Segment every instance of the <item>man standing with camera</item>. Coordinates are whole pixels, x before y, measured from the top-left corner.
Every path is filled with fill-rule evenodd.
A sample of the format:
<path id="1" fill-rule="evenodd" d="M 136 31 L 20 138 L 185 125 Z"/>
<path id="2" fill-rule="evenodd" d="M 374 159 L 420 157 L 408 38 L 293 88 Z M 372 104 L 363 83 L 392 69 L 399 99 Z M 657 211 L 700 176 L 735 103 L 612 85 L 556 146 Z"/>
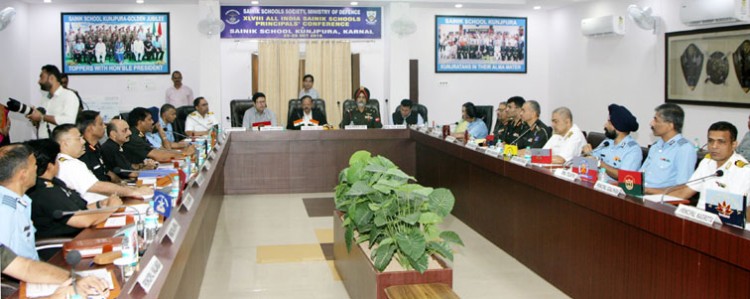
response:
<path id="1" fill-rule="evenodd" d="M 79 104 L 75 93 L 62 87 L 60 83 L 61 81 L 61 73 L 57 67 L 53 65 L 46 65 L 42 67 L 38 82 L 41 89 L 48 92 L 46 99 L 42 99 L 42 107 L 45 109 L 36 108 L 26 117 L 37 125 L 38 131 L 38 138 L 41 139 L 50 137 L 52 130 L 58 125 L 67 123 L 74 124 L 77 116 Z"/>

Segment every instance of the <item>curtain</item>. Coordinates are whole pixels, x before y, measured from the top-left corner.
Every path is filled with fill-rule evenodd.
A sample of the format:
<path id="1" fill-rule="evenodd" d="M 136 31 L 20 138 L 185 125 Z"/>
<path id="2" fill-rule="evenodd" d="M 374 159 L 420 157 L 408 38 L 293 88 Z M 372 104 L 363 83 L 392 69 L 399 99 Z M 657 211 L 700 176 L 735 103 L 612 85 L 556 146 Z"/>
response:
<path id="1" fill-rule="evenodd" d="M 311 41 L 306 44 L 305 63 L 305 72 L 314 76 L 315 80 L 314 87 L 318 92 L 321 98 L 325 100 L 326 104 L 326 112 L 328 123 L 336 126 L 340 123 L 342 116 L 341 106 L 343 101 L 352 97 L 351 80 L 351 44 L 347 41 Z M 337 105 L 339 101 L 341 105 Z"/>
<path id="2" fill-rule="evenodd" d="M 277 125 L 285 127 L 288 116 L 288 100 L 297 98 L 298 93 L 299 51 L 299 44 L 295 41 L 261 41 L 259 45 L 259 71 L 258 69 L 259 78 L 258 82 L 259 92 L 263 92 L 266 96 L 268 107 L 276 116 L 278 124 Z"/>

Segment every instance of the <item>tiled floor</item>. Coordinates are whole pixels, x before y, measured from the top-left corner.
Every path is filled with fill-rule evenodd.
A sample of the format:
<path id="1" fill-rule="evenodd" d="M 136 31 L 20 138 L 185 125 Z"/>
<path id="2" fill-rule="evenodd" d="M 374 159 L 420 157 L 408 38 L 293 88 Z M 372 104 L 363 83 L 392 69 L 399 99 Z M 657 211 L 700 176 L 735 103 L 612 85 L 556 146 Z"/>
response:
<path id="1" fill-rule="evenodd" d="M 321 212 L 313 206 L 331 206 L 320 198 L 333 197 L 329 193 L 317 194 L 261 195 L 226 196 L 221 211 L 199 298 L 349 298 L 343 285 L 331 266 L 319 244 L 331 242 L 332 217 Z M 454 291 L 462 298 L 568 298 L 564 294 L 458 220 L 449 216 L 443 224 L 443 228 L 455 231 L 461 236 L 467 247 L 456 247 L 454 265 Z"/>

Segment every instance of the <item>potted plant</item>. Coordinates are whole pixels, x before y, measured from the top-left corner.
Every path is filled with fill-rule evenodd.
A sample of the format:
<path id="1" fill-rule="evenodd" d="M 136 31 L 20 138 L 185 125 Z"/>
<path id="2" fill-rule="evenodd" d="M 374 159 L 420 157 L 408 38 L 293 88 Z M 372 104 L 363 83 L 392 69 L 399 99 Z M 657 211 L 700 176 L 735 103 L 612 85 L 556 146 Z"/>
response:
<path id="1" fill-rule="evenodd" d="M 335 189 L 335 199 L 336 209 L 341 212 L 335 221 L 342 226 L 337 230 L 343 230 L 343 237 L 347 253 L 352 254 L 354 244 L 361 244 L 372 250 L 369 257 L 376 272 L 380 273 L 395 259 L 404 270 L 414 272 L 418 277 L 428 271 L 429 259 L 434 256 L 453 261 L 452 244 L 464 245 L 459 236 L 453 231 L 441 231 L 437 226 L 451 211 L 456 200 L 449 190 L 442 188 L 433 189 L 414 183 L 415 179 L 402 171 L 391 161 L 381 156 L 372 156 L 368 151 L 358 151 L 351 156 L 348 167 L 339 173 L 339 183 Z M 340 272 L 346 284 L 347 279 L 346 274 Z M 439 260 L 443 268 L 450 268 Z M 337 268 L 339 268 L 337 255 Z"/>

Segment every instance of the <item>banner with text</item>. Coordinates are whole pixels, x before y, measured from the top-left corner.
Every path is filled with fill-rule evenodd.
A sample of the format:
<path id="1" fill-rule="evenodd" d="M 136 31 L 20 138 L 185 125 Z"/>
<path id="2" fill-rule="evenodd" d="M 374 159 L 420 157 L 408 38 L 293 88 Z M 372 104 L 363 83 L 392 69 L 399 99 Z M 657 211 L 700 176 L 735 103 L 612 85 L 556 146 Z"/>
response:
<path id="1" fill-rule="evenodd" d="M 221 17 L 226 26 L 221 34 L 221 38 L 234 39 L 381 39 L 382 15 L 380 7 L 299 7 L 277 6 L 221 6 Z"/>

